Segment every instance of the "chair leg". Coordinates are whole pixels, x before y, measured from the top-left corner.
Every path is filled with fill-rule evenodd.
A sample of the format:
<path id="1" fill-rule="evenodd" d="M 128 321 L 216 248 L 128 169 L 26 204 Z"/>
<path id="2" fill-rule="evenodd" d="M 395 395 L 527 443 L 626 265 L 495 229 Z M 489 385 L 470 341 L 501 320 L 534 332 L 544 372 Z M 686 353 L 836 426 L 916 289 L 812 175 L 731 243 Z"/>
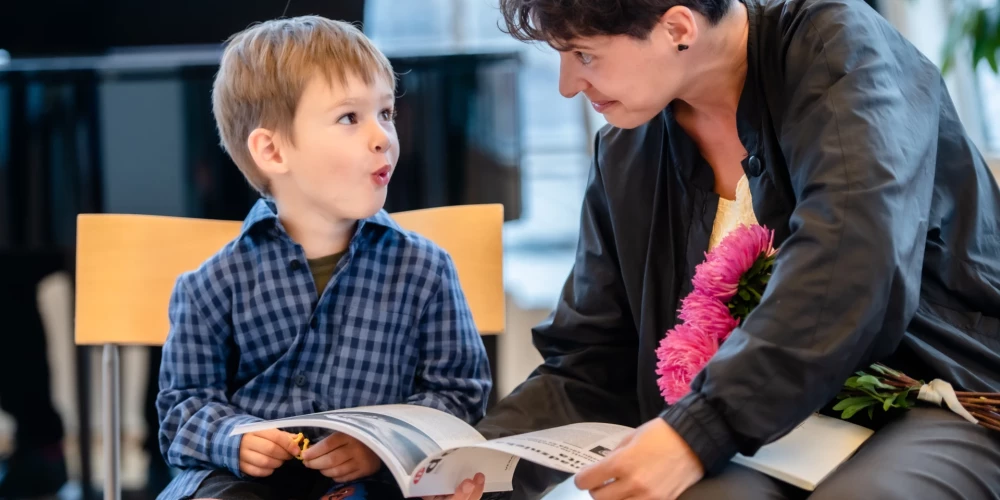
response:
<path id="1" fill-rule="evenodd" d="M 92 479 L 91 446 L 92 442 L 90 406 L 91 400 L 91 346 L 77 346 L 75 350 L 76 354 L 77 380 L 78 430 L 78 445 L 80 456 L 80 484 L 82 493 L 81 500 L 95 500 L 96 495 L 91 483 Z"/>
<path id="2" fill-rule="evenodd" d="M 104 490 L 104 500 L 121 500 L 120 475 L 120 431 L 121 427 L 120 418 L 120 371 L 119 346 L 115 344 L 106 344 L 103 351 L 103 381 L 104 387 L 103 410 L 104 466 L 105 479 Z"/>

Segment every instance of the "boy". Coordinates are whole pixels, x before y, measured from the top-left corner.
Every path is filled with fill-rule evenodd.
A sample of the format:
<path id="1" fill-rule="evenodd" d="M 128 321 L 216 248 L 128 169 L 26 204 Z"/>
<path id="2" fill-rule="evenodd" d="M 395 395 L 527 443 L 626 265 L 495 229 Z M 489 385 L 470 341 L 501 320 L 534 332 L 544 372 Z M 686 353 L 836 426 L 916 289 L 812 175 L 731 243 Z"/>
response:
<path id="1" fill-rule="evenodd" d="M 169 308 L 171 331 L 164 347 L 157 404 L 160 420 L 160 448 L 169 464 L 182 470 L 160 498 L 206 497 L 220 499 L 317 498 L 341 484 L 372 476 L 381 470 L 381 460 L 360 442 L 338 433 L 328 436 L 304 452 L 302 462 L 293 458 L 299 451 L 290 433 L 275 430 L 230 437 L 229 432 L 238 424 L 356 406 L 406 402 L 439 408 L 472 423 L 483 416 L 491 381 L 483 344 L 475 328 L 449 256 L 432 243 L 397 226 L 382 209 L 399 150 L 393 123 L 395 80 L 388 60 L 352 25 L 313 16 L 260 23 L 232 37 L 225 51 L 213 88 L 213 109 L 224 147 L 252 185 L 265 196 L 251 210 L 238 237 L 197 269 L 178 278 Z M 478 497 L 482 490 L 482 477 L 460 484 L 456 498 Z"/>

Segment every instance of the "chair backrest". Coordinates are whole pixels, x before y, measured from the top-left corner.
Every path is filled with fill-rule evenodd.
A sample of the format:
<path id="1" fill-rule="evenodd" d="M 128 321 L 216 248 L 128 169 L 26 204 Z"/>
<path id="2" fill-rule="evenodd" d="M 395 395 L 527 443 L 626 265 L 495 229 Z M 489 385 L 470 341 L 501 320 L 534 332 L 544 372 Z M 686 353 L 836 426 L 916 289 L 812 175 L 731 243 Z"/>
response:
<path id="1" fill-rule="evenodd" d="M 77 219 L 75 340 L 78 345 L 122 344 L 127 345 L 162 345 L 170 328 L 166 309 L 177 278 L 181 273 L 194 269 L 238 235 L 242 222 L 125 214 L 80 214 Z M 415 232 L 435 242 L 451 255 L 477 327 L 481 334 L 501 334 L 506 326 L 502 266 L 502 240 L 503 206 L 498 204 L 484 205 L 465 205 L 417 210 L 391 214 L 401 227 Z"/>

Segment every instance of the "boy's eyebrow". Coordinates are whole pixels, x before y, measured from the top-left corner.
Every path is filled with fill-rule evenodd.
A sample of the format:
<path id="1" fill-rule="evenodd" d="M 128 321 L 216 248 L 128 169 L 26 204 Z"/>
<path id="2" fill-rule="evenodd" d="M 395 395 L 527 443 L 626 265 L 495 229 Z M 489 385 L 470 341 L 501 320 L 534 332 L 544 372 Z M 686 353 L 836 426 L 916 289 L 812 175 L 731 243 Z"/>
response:
<path id="1" fill-rule="evenodd" d="M 337 108 L 349 105 L 353 105 L 361 103 L 365 99 L 361 99 L 354 97 L 349 97 L 341 100 L 335 103 L 332 107 Z M 394 101 L 396 99 L 392 93 L 386 93 L 379 97 L 378 102 L 390 101 Z"/>

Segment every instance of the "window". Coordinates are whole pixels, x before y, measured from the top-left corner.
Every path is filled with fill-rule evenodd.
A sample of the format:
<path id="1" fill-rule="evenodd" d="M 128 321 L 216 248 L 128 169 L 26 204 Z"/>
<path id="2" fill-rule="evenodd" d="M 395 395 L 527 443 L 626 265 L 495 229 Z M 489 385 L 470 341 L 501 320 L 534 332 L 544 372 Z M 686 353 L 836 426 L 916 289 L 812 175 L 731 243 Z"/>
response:
<path id="1" fill-rule="evenodd" d="M 983 125 L 985 129 L 985 135 L 983 148 L 994 157 L 1000 153 L 1000 75 L 994 73 L 987 63 L 982 62 L 977 69 L 979 97 L 982 101 L 981 111 L 983 115 Z"/>
<path id="2" fill-rule="evenodd" d="M 995 157 L 1000 150 L 1000 77 L 994 74 L 984 61 L 975 69 L 971 68 L 968 52 L 957 54 L 954 67 L 945 77 L 951 97 L 968 133 L 984 155 Z M 948 19 L 956 1 L 983 2 L 995 2 L 998 0 L 879 0 L 879 12 L 932 61 L 940 66 L 947 25 L 942 19 Z"/>

